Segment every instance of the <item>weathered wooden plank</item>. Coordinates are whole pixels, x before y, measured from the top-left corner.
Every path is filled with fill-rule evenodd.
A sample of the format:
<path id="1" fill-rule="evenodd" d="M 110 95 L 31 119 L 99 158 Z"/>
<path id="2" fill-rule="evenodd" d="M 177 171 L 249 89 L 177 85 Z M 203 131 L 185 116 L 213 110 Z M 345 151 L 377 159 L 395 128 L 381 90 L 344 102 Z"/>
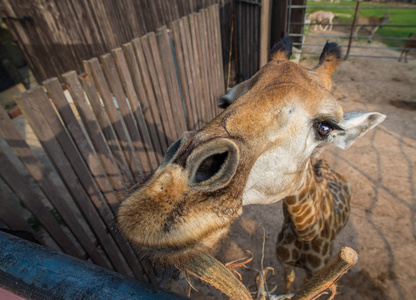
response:
<path id="1" fill-rule="evenodd" d="M 99 59 L 93 58 L 88 61 L 96 86 L 104 105 L 105 110 L 118 139 L 118 142 L 123 152 L 125 160 L 130 172 L 126 170 L 126 174 L 132 173 L 133 178 L 129 178 L 129 183 L 137 182 L 142 179 L 142 173 L 138 165 L 138 162 L 134 152 L 130 144 L 119 114 L 115 106 L 114 99 L 110 90 L 110 86 L 114 95 L 123 94 L 121 83 L 112 77 L 109 73 L 110 72 L 117 74 L 114 64 L 112 64 L 112 71 L 108 70 L 108 65 L 103 67 L 107 78 L 107 82 L 98 60 Z M 121 92 L 117 90 L 121 88 Z M 102 55 L 102 61 L 104 60 Z"/>
<path id="2" fill-rule="evenodd" d="M 197 14 L 198 18 L 199 33 L 202 52 L 202 59 L 201 63 L 203 66 L 204 74 L 204 78 L 206 89 L 206 104 L 209 109 L 210 114 L 209 115 L 209 119 L 212 119 L 214 115 L 213 107 L 211 102 L 212 96 L 212 88 L 210 82 L 210 67 L 211 63 L 209 59 L 209 45 L 206 25 L 203 11 Z"/>
<path id="3" fill-rule="evenodd" d="M 210 104 L 213 114 L 214 118 L 216 114 L 216 108 L 215 108 L 217 101 L 218 88 L 217 81 L 217 66 L 216 55 L 215 38 L 214 33 L 215 27 L 213 23 L 213 13 L 211 9 L 208 8 L 204 10 L 204 14 L 207 30 L 208 38 L 209 54 L 209 58 L 210 64 L 209 64 L 211 76 L 210 77 L 210 86 L 212 93 Z M 211 120 L 207 120 L 207 122 L 209 121 Z"/>
<path id="4" fill-rule="evenodd" d="M 193 89 L 194 82 L 193 84 L 194 79 L 192 76 L 189 59 L 190 55 L 190 49 L 186 37 L 185 29 L 187 25 L 186 18 L 187 17 L 183 17 L 178 23 L 179 27 L 179 35 L 182 49 L 183 53 L 183 58 L 182 62 L 184 65 L 185 76 L 182 80 L 186 80 L 187 86 L 186 84 L 189 94 L 189 101 L 192 112 L 193 119 L 193 123 L 191 129 L 195 130 L 200 128 L 198 124 L 199 124 L 199 118 L 198 111 L 195 100 L 194 87 Z"/>
<path id="5" fill-rule="evenodd" d="M 133 183 L 133 178 L 120 145 L 110 121 L 108 116 L 105 110 L 102 105 L 101 99 L 98 93 L 98 88 L 96 87 L 95 80 L 93 80 L 93 72 L 89 62 L 84 62 L 84 66 L 89 77 L 85 80 L 82 81 L 85 93 L 86 93 L 97 120 L 112 152 L 118 167 L 123 177 L 125 182 L 129 183 Z"/>
<path id="6" fill-rule="evenodd" d="M 41 87 L 37 87 L 24 94 L 27 96 L 16 97 L 17 102 L 42 145 L 62 178 L 73 198 L 77 202 L 78 206 L 88 221 L 92 229 L 109 259 L 113 264 L 116 270 L 124 274 L 131 275 L 131 271 L 119 251 L 114 241 L 107 233 L 107 229 L 96 210 L 91 201 L 95 202 L 96 207 L 100 207 L 105 201 L 98 202 L 99 190 L 86 167 L 75 146 L 57 117 L 47 96 Z M 110 210 L 101 213 L 110 214 Z"/>
<path id="7" fill-rule="evenodd" d="M 97 250 L 95 243 L 86 233 L 86 229 L 79 222 L 78 218 L 73 209 L 62 196 L 62 192 L 57 188 L 49 174 L 47 173 L 38 159 L 12 122 L 3 108 L 0 107 L 0 133 L 13 151 L 23 164 L 49 200 L 52 204 L 88 254 L 95 261 L 101 259 L 101 255 Z"/>
<path id="8" fill-rule="evenodd" d="M 46 207 L 41 202 L 36 194 L 29 188 L 29 184 L 24 177 L 20 175 L 18 171 L 6 156 L 2 149 L 0 147 L 0 176 L 8 185 L 11 189 L 38 220 L 45 229 L 59 246 L 68 254 L 79 258 L 83 258 L 83 251 L 72 242 L 73 238 L 69 237 L 70 233 L 65 232 Z M 100 264 L 109 268 L 112 266 L 103 258 L 101 261 L 99 260 L 95 262 Z"/>
<path id="9" fill-rule="evenodd" d="M 169 128 L 164 132 L 170 132 L 167 137 L 170 141 L 169 144 L 173 143 L 182 132 L 176 134 L 176 128 L 174 120 L 172 105 L 169 96 L 164 70 L 162 63 L 161 55 L 170 55 L 172 49 L 167 49 L 168 53 L 160 53 L 155 32 L 147 33 L 149 44 L 153 58 L 154 65 L 156 73 L 156 78 L 153 80 L 155 84 L 156 90 L 158 90 L 164 107 L 167 121 L 166 123 Z"/>
<path id="10" fill-rule="evenodd" d="M 132 42 L 138 66 L 141 71 L 144 89 L 147 96 L 147 102 L 152 118 L 152 123 L 156 130 L 156 134 L 158 138 L 161 151 L 160 154 L 164 154 L 164 153 L 167 148 L 167 143 L 162 120 L 159 112 L 159 108 L 157 104 L 157 100 L 154 92 L 149 72 L 150 73 L 145 56 L 142 40 L 140 39 L 133 39 Z"/>
<path id="11" fill-rule="evenodd" d="M 202 100 L 204 104 L 205 112 L 204 117 L 208 120 L 212 118 L 212 112 L 211 107 L 209 103 L 209 86 L 207 78 L 207 71 L 205 61 L 206 49 L 204 49 L 205 45 L 203 43 L 202 31 L 201 18 L 200 14 L 194 13 L 190 15 L 191 27 L 193 23 L 193 29 L 195 33 L 195 39 L 197 48 L 198 58 L 198 64 L 199 68 L 202 94 Z"/>
<path id="12" fill-rule="evenodd" d="M 113 102 L 112 103 L 112 107 L 108 110 L 112 110 L 116 118 L 111 120 L 113 124 L 118 124 L 112 126 L 115 128 L 126 157 L 128 164 L 137 183 L 143 180 L 143 167 L 145 164 L 148 171 L 148 160 L 140 160 L 140 167 L 139 164 L 139 160 L 134 147 L 138 147 L 137 142 L 141 142 L 141 140 L 129 108 L 127 102 L 119 74 L 113 61 L 113 57 L 109 54 L 106 54 L 100 57 L 104 66 L 104 70 L 106 75 L 108 84 L 111 89 L 113 96 L 116 100 L 127 131 L 124 130 L 123 122 Z M 127 132 L 131 135 L 127 136 Z M 130 146 L 130 139 L 132 144 Z"/>
<path id="13" fill-rule="evenodd" d="M 132 80 L 129 72 L 127 63 L 121 48 L 116 49 L 112 50 L 112 54 L 115 60 L 121 80 L 123 86 L 127 96 L 127 101 L 119 101 L 120 110 L 123 116 L 127 128 L 131 137 L 133 146 L 136 152 L 137 157 L 138 157 L 144 173 L 148 174 L 157 167 L 157 160 L 148 133 L 140 135 L 139 129 L 143 132 L 147 127 L 144 121 L 142 114 L 138 113 L 138 119 L 136 119 L 137 127 L 133 116 L 138 108 L 140 104 L 139 104 Z M 140 127 L 144 125 L 144 129 Z M 127 105 L 130 104 L 130 109 Z"/>
<path id="14" fill-rule="evenodd" d="M 218 84 L 217 82 L 218 92 L 217 96 L 216 94 L 214 109 L 217 116 L 220 112 L 218 105 L 219 101 L 219 97 L 225 94 L 225 89 L 223 63 L 222 47 L 220 22 L 219 13 L 219 5 L 215 5 L 212 7 L 213 13 L 213 17 L 215 41 L 215 50 L 217 54 L 216 56 L 217 76 Z"/>
<path id="15" fill-rule="evenodd" d="M 170 106 L 164 100 L 158 76 L 159 64 L 160 59 L 158 51 L 154 33 L 151 32 L 141 38 L 142 49 L 145 56 L 146 61 L 148 69 L 148 75 L 151 81 L 161 121 L 166 141 L 168 147 L 174 140 L 174 135 L 172 131 L 173 127 L 173 121 L 171 115 Z M 162 150 L 166 151 L 167 147 Z"/>
<path id="16" fill-rule="evenodd" d="M 225 88 L 225 83 L 223 65 L 222 39 L 221 32 L 221 24 L 219 10 L 219 5 L 217 4 L 213 6 L 214 13 L 215 31 L 216 40 L 217 52 L 217 63 L 219 70 L 218 69 L 219 75 L 219 96 L 221 96 L 226 93 Z M 220 111 L 220 110 L 217 104 L 216 107 L 215 105 L 217 115 Z"/>
<path id="17" fill-rule="evenodd" d="M 170 24 L 170 28 L 172 32 L 172 37 L 174 44 L 175 51 L 180 81 L 182 94 L 185 106 L 185 111 L 187 118 L 187 122 L 190 130 L 194 128 L 195 120 L 190 99 L 189 91 L 188 86 L 184 61 L 184 51 L 181 43 L 180 24 L 181 20 L 178 20 Z"/>
<path id="18" fill-rule="evenodd" d="M 135 50 L 132 43 L 123 44 L 123 50 L 125 54 L 126 62 L 130 71 L 134 88 L 134 93 L 128 89 L 130 93 L 130 97 L 128 97 L 129 102 L 139 128 L 142 137 L 146 144 L 147 151 L 152 158 L 152 151 L 158 163 L 155 165 L 154 161 L 151 157 L 152 166 L 154 170 L 162 161 L 162 150 L 158 134 L 158 129 L 155 124 L 148 100 L 146 91 L 137 59 L 136 60 Z"/>
<path id="19" fill-rule="evenodd" d="M 190 71 L 190 75 L 192 79 L 192 86 L 189 88 L 192 88 L 194 97 L 193 102 L 195 105 L 198 117 L 198 121 L 197 125 L 200 129 L 205 123 L 205 119 L 204 115 L 205 115 L 203 102 L 201 98 L 200 91 L 201 93 L 200 84 L 200 78 L 198 74 L 197 54 L 194 50 L 190 25 L 191 25 L 189 16 L 183 17 L 184 23 L 184 30 L 186 46 L 188 50 L 189 56 L 187 60 L 189 64 Z"/>
<path id="20" fill-rule="evenodd" d="M 90 172 L 108 203 L 112 208 L 114 213 L 116 214 L 119 202 L 100 162 L 94 149 L 93 149 L 79 124 L 62 90 L 61 84 L 57 78 L 52 78 L 43 82 L 44 87 L 45 87 L 57 110 L 73 140 L 79 152 L 82 156 L 89 169 Z"/>
<path id="21" fill-rule="evenodd" d="M 195 13 L 188 16 L 190 39 L 191 37 L 191 50 L 193 54 L 193 61 L 192 65 L 193 69 L 194 85 L 196 96 L 196 100 L 198 101 L 200 110 L 200 114 L 203 119 L 207 121 L 209 112 L 205 100 L 203 90 L 203 84 L 201 71 L 201 67 L 199 62 L 200 60 L 200 51 L 198 43 L 198 39 L 195 21 Z"/>
<path id="22" fill-rule="evenodd" d="M 163 26 L 157 30 L 157 34 L 156 35 L 160 52 L 163 53 L 161 56 L 167 86 L 169 93 L 169 99 L 171 103 L 171 107 L 174 115 L 174 119 L 177 136 L 175 137 L 179 138 L 183 132 L 187 130 L 182 102 L 179 87 L 178 77 L 177 76 L 174 59 L 172 51 L 172 46 L 167 27 Z"/>
<path id="23" fill-rule="evenodd" d="M 107 202 L 114 212 L 111 212 L 101 196 L 97 197 L 99 194 L 96 189 L 94 194 L 89 194 L 90 199 L 92 200 L 106 225 L 127 261 L 132 268 L 133 272 L 137 278 L 143 280 L 142 268 L 137 259 L 128 242 L 120 233 L 114 217 L 117 212 L 119 202 L 116 197 L 102 167 L 99 162 L 95 152 L 89 144 L 78 123 L 64 95 L 60 84 L 56 78 L 45 81 L 43 84 L 46 88 L 60 115 L 77 146 L 79 151 L 87 164 L 91 173 L 102 191 L 112 191 L 105 193 Z M 56 118 L 54 123 L 60 122 Z M 58 128 L 61 124 L 54 124 Z M 81 172 L 86 172 L 85 168 Z"/>
<path id="24" fill-rule="evenodd" d="M 83 90 L 75 72 L 71 71 L 62 75 L 62 76 L 66 83 L 81 119 L 94 147 L 107 176 L 110 181 L 119 201 L 121 200 L 123 195 L 127 189 L 113 156 L 106 142 L 97 120 L 87 100 Z M 88 84 L 83 84 L 88 90 L 89 86 Z"/>

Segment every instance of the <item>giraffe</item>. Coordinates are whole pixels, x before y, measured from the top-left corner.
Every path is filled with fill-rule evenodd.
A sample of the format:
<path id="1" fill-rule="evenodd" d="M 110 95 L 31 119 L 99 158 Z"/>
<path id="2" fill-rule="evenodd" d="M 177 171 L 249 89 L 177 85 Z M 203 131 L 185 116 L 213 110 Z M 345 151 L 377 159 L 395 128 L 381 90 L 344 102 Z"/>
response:
<path id="1" fill-rule="evenodd" d="M 331 169 L 327 162 L 321 159 L 314 164 L 309 163 L 306 172 L 306 179 L 296 194 L 287 197 L 283 200 L 284 222 L 277 239 L 276 250 L 276 257 L 284 267 L 286 286 L 285 294 L 291 293 L 291 285 L 295 278 L 294 266 L 302 268 L 306 270 L 308 277 L 322 268 L 330 260 L 333 241 L 336 236 L 345 226 L 349 218 L 351 193 L 349 183 L 345 177 Z"/>
<path id="2" fill-rule="evenodd" d="M 223 98 L 223 106 L 229 106 L 202 129 L 186 133 L 168 148 L 160 165 L 146 181 L 133 187 L 121 205 L 118 214 L 119 228 L 129 240 L 140 248 L 143 254 L 160 263 L 179 265 L 192 260 L 204 253 L 213 253 L 220 240 L 226 235 L 232 222 L 242 214 L 242 206 L 252 204 L 268 204 L 276 202 L 296 193 L 306 180 L 309 161 L 315 148 L 331 144 L 345 150 L 358 138 L 383 121 L 385 116 L 377 112 L 363 113 L 344 113 L 342 108 L 330 92 L 332 75 L 341 60 L 340 48 L 334 43 L 326 43 L 316 67 L 307 69 L 289 60 L 292 50 L 292 42 L 286 36 L 272 48 L 270 61 L 251 78 L 231 88 Z"/>

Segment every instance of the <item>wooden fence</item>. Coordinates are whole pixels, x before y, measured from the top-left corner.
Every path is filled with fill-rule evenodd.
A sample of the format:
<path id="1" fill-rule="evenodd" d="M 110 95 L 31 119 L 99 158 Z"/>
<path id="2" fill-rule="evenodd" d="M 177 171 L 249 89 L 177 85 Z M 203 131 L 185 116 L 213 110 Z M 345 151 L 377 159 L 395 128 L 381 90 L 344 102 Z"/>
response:
<path id="1" fill-rule="evenodd" d="M 177 0 L 173 1 L 159 0 L 125 0 L 113 1 L 91 0 L 68 0 L 64 1 L 56 0 L 30 1 L 22 0 L 0 0 L 0 17 L 4 18 L 10 31 L 27 58 L 31 68 L 39 81 L 58 75 L 68 70 L 83 71 L 82 60 L 101 55 L 136 37 L 141 36 L 175 20 L 215 4 L 219 4 L 221 17 L 224 22 L 221 27 L 225 47 L 228 47 L 229 21 L 231 19 L 232 5 L 232 0 Z"/>
<path id="2" fill-rule="evenodd" d="M 20 229 L 30 232 L 42 243 L 51 238 L 61 251 L 82 259 L 88 259 L 96 264 L 142 280 L 155 283 L 154 279 L 130 245 L 118 231 L 115 216 L 119 205 L 129 186 L 140 181 L 160 164 L 166 148 L 185 131 L 200 128 L 218 114 L 217 100 L 224 92 L 219 14 L 218 4 L 170 23 L 169 29 L 165 26 L 123 45 L 107 54 L 84 61 L 86 76 L 78 76 L 75 70 L 62 75 L 62 83 L 56 77 L 44 81 L 43 85 L 17 96 L 16 101 L 64 185 L 59 185 L 54 172 L 50 172 L 38 158 L 4 110 L 0 107 L 0 134 L 6 145 L 0 148 L 0 177 L 7 187 L 40 224 L 35 228 L 28 224 L 28 217 L 17 213 L 7 195 L 0 193 L 0 223 L 11 229 Z M 70 102 L 63 91 L 63 87 L 70 91 Z M 24 166 L 23 172 L 13 158 Z"/>

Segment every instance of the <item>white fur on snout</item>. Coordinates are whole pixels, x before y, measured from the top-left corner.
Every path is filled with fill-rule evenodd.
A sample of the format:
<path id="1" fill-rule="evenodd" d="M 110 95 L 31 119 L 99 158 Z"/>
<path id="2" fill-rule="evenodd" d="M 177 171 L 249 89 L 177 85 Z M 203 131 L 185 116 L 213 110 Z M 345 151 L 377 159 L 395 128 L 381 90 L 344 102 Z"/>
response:
<path id="1" fill-rule="evenodd" d="M 304 171 L 310 156 L 317 145 L 313 131 L 310 127 L 310 120 L 306 117 L 296 117 L 290 120 L 290 126 L 286 126 L 286 130 L 278 133 L 287 137 L 282 139 L 277 138 L 276 141 L 283 140 L 284 144 L 277 142 L 260 156 L 252 167 L 245 189 L 243 196 L 243 205 L 254 204 L 270 204 L 276 202 L 293 193 L 299 188 L 303 181 Z M 290 139 L 286 138 L 290 135 Z"/>

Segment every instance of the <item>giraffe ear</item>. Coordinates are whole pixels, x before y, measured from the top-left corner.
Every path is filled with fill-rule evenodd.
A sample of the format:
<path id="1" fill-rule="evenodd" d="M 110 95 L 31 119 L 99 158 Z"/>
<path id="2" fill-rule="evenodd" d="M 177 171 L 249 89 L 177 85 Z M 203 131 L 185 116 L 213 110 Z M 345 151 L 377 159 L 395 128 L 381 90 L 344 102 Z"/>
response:
<path id="1" fill-rule="evenodd" d="M 270 60 L 289 60 L 292 54 L 293 43 L 292 42 L 288 35 L 285 35 L 282 40 L 275 44 L 271 50 L 270 56 Z"/>
<path id="2" fill-rule="evenodd" d="M 331 43 L 327 42 L 321 54 L 318 65 L 313 69 L 317 74 L 320 79 L 321 83 L 329 90 L 331 87 L 331 78 L 332 74 L 341 62 L 341 50 L 339 46 L 335 43 Z"/>
<path id="3" fill-rule="evenodd" d="M 382 122 L 383 122 L 386 116 L 377 112 L 363 113 L 357 113 L 353 112 L 344 114 L 344 118 L 339 125 L 343 130 L 337 130 L 333 131 L 331 135 L 332 139 L 331 143 L 335 146 L 344 149 L 348 149 L 357 139 L 376 126 Z"/>

